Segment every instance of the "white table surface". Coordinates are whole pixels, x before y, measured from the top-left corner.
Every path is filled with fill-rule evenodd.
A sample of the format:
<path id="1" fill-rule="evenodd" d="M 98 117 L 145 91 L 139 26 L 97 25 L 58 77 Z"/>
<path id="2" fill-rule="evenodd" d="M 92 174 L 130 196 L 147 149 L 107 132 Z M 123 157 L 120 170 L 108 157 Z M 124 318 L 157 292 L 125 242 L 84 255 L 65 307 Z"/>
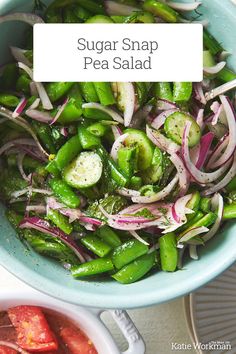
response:
<path id="1" fill-rule="evenodd" d="M 145 340 L 147 349 L 146 354 L 169 354 L 174 353 L 171 347 L 171 343 L 191 343 L 191 340 L 189 336 L 184 316 L 183 303 L 182 299 L 178 299 L 178 300 L 150 308 L 127 311 L 131 317 Z M 28 285 L 25 284 L 12 275 L 0 266 L 0 289 L 11 289 L 16 292 L 20 289 L 28 288 Z M 111 331 L 114 337 L 121 348 L 125 348 L 125 343 L 119 331 L 116 326 L 107 314 L 105 314 L 104 319 Z M 189 353 L 195 353 L 194 349 L 186 352 Z"/>

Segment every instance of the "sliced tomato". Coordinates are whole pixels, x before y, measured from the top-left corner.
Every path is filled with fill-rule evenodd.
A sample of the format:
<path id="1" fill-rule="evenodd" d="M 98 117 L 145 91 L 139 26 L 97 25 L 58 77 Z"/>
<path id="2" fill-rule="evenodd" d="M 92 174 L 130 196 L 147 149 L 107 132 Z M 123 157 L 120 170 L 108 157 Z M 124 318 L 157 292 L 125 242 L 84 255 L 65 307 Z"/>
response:
<path id="1" fill-rule="evenodd" d="M 5 346 L 0 346 L 0 354 L 18 354 L 16 353 L 18 352 L 13 349 L 9 348 Z"/>
<path id="2" fill-rule="evenodd" d="M 72 327 L 66 327 L 61 330 L 60 334 L 64 342 L 72 354 L 97 354 L 97 352 L 92 342 L 85 336 L 83 332 L 78 329 L 76 329 Z"/>
<path id="3" fill-rule="evenodd" d="M 13 325 L 16 329 L 17 333 L 17 342 L 19 346 L 28 351 L 39 352 L 46 352 L 56 350 L 58 349 L 58 344 L 55 336 L 51 330 L 47 321 L 40 307 L 32 306 L 18 306 L 8 310 L 8 315 Z"/>

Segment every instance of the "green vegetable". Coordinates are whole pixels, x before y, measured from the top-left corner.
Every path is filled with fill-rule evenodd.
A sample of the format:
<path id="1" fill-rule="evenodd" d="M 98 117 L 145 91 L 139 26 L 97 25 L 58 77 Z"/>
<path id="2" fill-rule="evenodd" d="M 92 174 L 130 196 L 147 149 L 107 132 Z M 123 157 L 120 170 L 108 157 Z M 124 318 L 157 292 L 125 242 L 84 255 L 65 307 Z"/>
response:
<path id="1" fill-rule="evenodd" d="M 205 212 L 203 213 L 208 213 L 210 211 L 211 207 L 211 198 L 203 197 L 205 198 L 201 198 L 200 203 L 200 207 L 201 211 Z"/>
<path id="2" fill-rule="evenodd" d="M 30 87 L 31 79 L 25 74 L 21 74 L 23 75 L 20 75 L 16 82 L 16 89 L 18 92 L 22 92 L 27 95 L 30 94 Z"/>
<path id="3" fill-rule="evenodd" d="M 82 113 L 82 97 L 79 88 L 77 84 L 74 84 L 67 94 L 68 99 L 69 99 L 67 103 L 58 120 L 61 124 L 67 124 L 80 120 Z"/>
<path id="4" fill-rule="evenodd" d="M 82 264 L 81 265 L 72 267 L 71 270 L 72 276 L 76 278 L 87 276 L 90 276 L 99 274 L 106 273 L 113 270 L 114 268 L 113 264 L 110 258 L 99 258 Z"/>
<path id="5" fill-rule="evenodd" d="M 11 108 L 15 108 L 19 104 L 20 100 L 18 97 L 8 94 L 0 94 L 0 104 L 4 106 L 6 106 Z"/>
<path id="6" fill-rule="evenodd" d="M 178 237 L 179 240 L 185 233 L 186 233 L 192 229 L 203 226 L 208 227 L 212 225 L 216 220 L 217 216 L 213 212 L 209 212 L 209 213 L 205 215 L 198 220 L 194 222 L 193 222 L 196 217 L 195 215 L 195 218 L 191 220 L 191 226 L 186 229 L 185 230 L 185 231 L 181 233 Z M 202 215 L 200 213 L 199 211 L 198 215 Z"/>
<path id="7" fill-rule="evenodd" d="M 228 82 L 236 79 L 236 74 L 234 72 L 227 68 L 223 68 L 217 75 L 217 78 L 223 81 L 224 82 Z"/>
<path id="8" fill-rule="evenodd" d="M 87 23 L 114 23 L 114 22 L 110 17 L 103 15 L 96 15 L 94 16 L 89 18 L 86 22 Z"/>
<path id="9" fill-rule="evenodd" d="M 186 207 L 190 209 L 195 211 L 195 212 L 199 209 L 199 205 L 201 200 L 200 192 L 198 191 L 194 191 L 196 192 L 192 193 L 192 196 L 190 200 L 187 204 Z"/>
<path id="10" fill-rule="evenodd" d="M 77 85 L 79 85 L 82 95 L 86 102 L 99 102 L 99 98 L 96 91 L 93 83 L 91 82 L 81 82 Z"/>
<path id="11" fill-rule="evenodd" d="M 57 166 L 55 160 L 50 161 L 47 165 L 46 168 L 45 168 L 47 172 L 51 173 L 53 176 L 58 177 L 60 176 L 60 171 Z"/>
<path id="12" fill-rule="evenodd" d="M 152 0 L 145 0 L 143 4 L 143 9 L 146 11 L 150 12 L 155 16 L 159 17 L 166 21 L 166 22 L 175 23 L 179 21 L 179 15 L 177 12 L 167 5 L 158 1 Z"/>
<path id="13" fill-rule="evenodd" d="M 176 112 L 170 115 L 169 115 L 165 121 L 164 127 L 166 135 L 176 143 L 180 145 L 182 145 L 183 136 L 185 127 L 187 122 L 191 122 L 191 126 L 189 134 L 188 143 L 189 147 L 192 147 L 196 145 L 200 141 L 201 135 L 201 131 L 199 126 L 193 118 L 189 115 L 183 112 Z"/>
<path id="14" fill-rule="evenodd" d="M 59 150 L 54 160 L 58 169 L 61 170 L 71 162 L 80 152 L 82 148 L 79 139 L 80 138 L 76 135 L 68 140 Z"/>
<path id="15" fill-rule="evenodd" d="M 48 95 L 51 101 L 54 102 L 65 96 L 74 84 L 73 82 L 55 82 L 47 84 L 46 89 Z"/>
<path id="16" fill-rule="evenodd" d="M 62 175 L 67 184 L 75 188 L 85 188 L 90 187 L 96 184 L 100 179 L 102 174 L 103 166 L 102 161 L 98 154 L 94 152 L 82 152 L 74 161 L 64 169 Z"/>
<path id="17" fill-rule="evenodd" d="M 223 219 L 225 220 L 232 219 L 236 218 L 236 204 L 232 203 L 234 204 L 227 205 L 224 205 Z"/>
<path id="18" fill-rule="evenodd" d="M 85 127 L 81 126 L 80 126 L 78 130 L 78 134 L 80 142 L 80 143 L 83 149 L 93 149 L 97 147 L 101 144 L 101 142 L 100 138 L 94 135 L 88 131 Z"/>
<path id="19" fill-rule="evenodd" d="M 131 189 L 138 190 L 142 187 L 142 178 L 138 176 L 135 176 L 131 177 L 129 185 Z"/>
<path id="20" fill-rule="evenodd" d="M 173 95 L 171 86 L 169 82 L 158 82 L 154 84 L 154 93 L 157 98 L 160 99 L 166 100 L 172 102 L 173 100 Z"/>
<path id="21" fill-rule="evenodd" d="M 24 169 L 29 170 L 35 170 L 41 166 L 41 164 L 39 161 L 35 160 L 32 158 L 28 156 L 24 156 L 23 162 L 22 162 Z M 17 165 L 17 156 L 12 154 L 7 157 L 7 162 L 9 167 L 16 167 Z"/>
<path id="22" fill-rule="evenodd" d="M 204 47 L 210 50 L 210 51 L 214 56 L 220 53 L 220 52 L 224 51 L 224 49 L 221 45 L 208 31 L 209 30 L 204 29 L 203 34 L 203 39 Z"/>
<path id="23" fill-rule="evenodd" d="M 87 212 L 92 217 L 100 219 L 104 219 L 104 216 L 101 211 L 99 207 L 100 205 L 107 213 L 112 214 L 116 214 L 127 206 L 127 202 L 125 198 L 121 196 L 115 195 L 110 195 L 106 197 L 95 202 L 88 207 Z"/>
<path id="24" fill-rule="evenodd" d="M 106 82 L 94 82 L 94 86 L 99 99 L 100 103 L 104 106 L 115 104 L 115 98 L 114 98 L 110 83 Z"/>
<path id="25" fill-rule="evenodd" d="M 164 271 L 169 272 L 173 272 L 176 270 L 178 261 L 178 251 L 176 245 L 176 237 L 174 233 L 168 233 L 163 236 L 159 238 L 160 253 L 161 269 Z"/>
<path id="26" fill-rule="evenodd" d="M 132 176 L 136 171 L 137 173 L 137 166 L 138 150 L 137 146 L 132 146 L 134 147 L 123 147 L 118 150 L 118 157 L 117 162 L 118 160 L 118 165 L 124 174 L 128 176 L 128 177 L 132 177 Z"/>
<path id="27" fill-rule="evenodd" d="M 87 129 L 90 133 L 98 137 L 103 137 L 106 133 L 108 131 L 109 127 L 103 124 L 98 122 L 99 123 L 95 123 L 89 126 Z"/>
<path id="28" fill-rule="evenodd" d="M 192 83 L 190 82 L 174 82 L 173 87 L 173 100 L 176 102 L 187 102 L 190 100 L 192 93 Z"/>
<path id="29" fill-rule="evenodd" d="M 68 235 L 73 231 L 73 226 L 69 223 L 68 218 L 61 214 L 60 213 L 59 211 L 55 210 L 49 209 L 47 213 L 47 219 L 49 220 L 53 223 L 60 229 Z"/>
<path id="30" fill-rule="evenodd" d="M 152 269 L 155 264 L 155 260 L 156 256 L 155 252 L 151 252 L 153 253 L 143 255 L 143 256 L 137 258 L 136 260 L 120 269 L 120 270 L 111 277 L 115 279 L 115 280 L 123 284 L 130 284 L 135 282 L 142 278 Z"/>
<path id="31" fill-rule="evenodd" d="M 49 180 L 49 184 L 54 194 L 58 197 L 60 201 L 70 208 L 75 208 L 79 207 L 80 203 L 80 199 L 74 192 L 63 180 L 54 178 L 54 179 Z"/>
<path id="32" fill-rule="evenodd" d="M 109 254 L 112 249 L 109 245 L 100 239 L 100 238 L 93 234 L 89 234 L 82 238 L 81 239 L 81 243 L 88 249 L 100 257 L 103 257 Z"/>
<path id="33" fill-rule="evenodd" d="M 128 146 L 132 146 L 137 145 L 139 150 L 138 157 L 138 169 L 141 170 L 145 170 L 149 167 L 151 166 L 154 151 L 154 147 L 152 143 L 148 138 L 144 132 L 140 130 L 129 128 L 124 131 L 124 133 L 128 134 L 128 136 L 125 140 L 125 145 Z"/>
<path id="34" fill-rule="evenodd" d="M 113 248 L 117 247 L 121 245 L 121 241 L 119 237 L 113 230 L 113 229 L 106 225 L 101 226 L 96 232 L 97 235 L 105 242 Z"/>
<path id="35" fill-rule="evenodd" d="M 236 176 L 235 176 L 226 187 L 227 192 L 231 192 L 235 190 L 236 190 Z"/>
<path id="36" fill-rule="evenodd" d="M 120 269 L 124 266 L 133 261 L 140 256 L 145 255 L 148 251 L 148 246 L 144 245 L 144 244 L 137 240 L 130 240 L 115 248 L 112 254 L 112 260 L 116 268 L 116 269 Z"/>
<path id="37" fill-rule="evenodd" d="M 45 124 L 40 123 L 35 121 L 33 121 L 32 124 L 40 140 L 45 148 L 49 153 L 54 154 L 56 153 L 56 148 L 51 135 L 51 130 L 49 126 Z"/>

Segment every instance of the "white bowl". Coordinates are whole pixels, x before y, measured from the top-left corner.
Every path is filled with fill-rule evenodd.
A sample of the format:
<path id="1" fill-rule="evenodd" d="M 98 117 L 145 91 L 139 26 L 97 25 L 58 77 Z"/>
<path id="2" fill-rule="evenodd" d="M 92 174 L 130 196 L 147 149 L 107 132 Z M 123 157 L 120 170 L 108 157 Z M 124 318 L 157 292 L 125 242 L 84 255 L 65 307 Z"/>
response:
<path id="1" fill-rule="evenodd" d="M 121 353 L 109 331 L 101 320 L 100 316 L 105 310 L 92 309 L 88 310 L 82 307 L 77 306 L 62 302 L 32 289 L 33 290 L 21 291 L 17 291 L 17 293 L 7 290 L 1 290 L 0 295 L 0 307 L 1 311 L 7 310 L 8 308 L 21 305 L 32 305 L 44 307 L 58 312 L 64 315 L 77 324 L 92 341 L 99 354 L 121 354 Z M 132 321 L 126 312 L 122 310 L 112 310 L 109 311 L 129 344 L 129 349 L 122 354 L 145 354 L 145 344 L 140 334 Z"/>

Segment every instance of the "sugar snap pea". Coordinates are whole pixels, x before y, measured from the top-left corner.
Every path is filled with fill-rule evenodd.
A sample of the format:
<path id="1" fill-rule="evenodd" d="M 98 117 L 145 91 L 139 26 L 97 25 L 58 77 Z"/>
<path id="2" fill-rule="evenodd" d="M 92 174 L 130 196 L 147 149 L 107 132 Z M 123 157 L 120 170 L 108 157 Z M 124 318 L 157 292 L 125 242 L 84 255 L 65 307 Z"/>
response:
<path id="1" fill-rule="evenodd" d="M 112 260 L 116 268 L 116 269 L 120 269 L 140 256 L 145 255 L 148 251 L 148 246 L 144 245 L 144 244 L 137 240 L 130 240 L 117 247 L 113 252 L 112 256 Z"/>
<path id="2" fill-rule="evenodd" d="M 159 238 L 160 253 L 161 269 L 164 271 L 169 272 L 173 272 L 176 270 L 178 261 L 178 255 L 176 237 L 174 233 L 170 233 L 166 234 L 165 235 Z"/>
<path id="3" fill-rule="evenodd" d="M 116 102 L 111 88 L 111 84 L 107 82 L 94 82 L 94 86 L 100 102 L 103 106 L 115 104 L 115 102 Z"/>
<path id="4" fill-rule="evenodd" d="M 82 264 L 78 266 L 73 266 L 71 269 L 72 276 L 76 278 L 89 276 L 96 275 L 104 273 L 106 273 L 113 270 L 114 266 L 110 258 L 99 258 Z"/>
<path id="5" fill-rule="evenodd" d="M 104 225 L 98 229 L 96 233 L 102 240 L 108 244 L 113 248 L 117 247 L 121 245 L 121 241 L 119 237 L 109 226 L 105 225 Z"/>
<path id="6" fill-rule="evenodd" d="M 47 215 L 47 219 L 49 220 L 64 232 L 69 235 L 73 230 L 73 226 L 69 223 L 68 218 L 61 214 L 59 211 L 55 210 L 49 209 Z"/>
<path id="7" fill-rule="evenodd" d="M 59 150 L 56 155 L 55 160 L 54 160 L 58 169 L 61 170 L 67 165 L 78 155 L 81 150 L 81 145 L 79 139 L 80 138 L 76 135 L 68 140 Z"/>
<path id="8" fill-rule="evenodd" d="M 19 98 L 13 95 L 7 94 L 0 94 L 0 104 L 4 106 L 6 106 L 11 108 L 15 108 L 19 104 L 20 100 Z"/>
<path id="9" fill-rule="evenodd" d="M 150 12 L 155 16 L 157 16 L 161 18 L 167 22 L 174 23 L 178 22 L 179 18 L 179 14 L 174 10 L 166 4 L 159 1 L 151 0 L 145 0 L 143 4 L 143 9 L 146 11 Z"/>
<path id="10" fill-rule="evenodd" d="M 109 254 L 112 249 L 108 244 L 100 239 L 100 238 L 93 234 L 89 234 L 81 238 L 81 243 L 88 249 L 100 257 L 103 257 Z"/>
<path id="11" fill-rule="evenodd" d="M 78 129 L 78 134 L 80 142 L 81 145 L 83 149 L 93 149 L 97 147 L 101 144 L 101 139 L 97 136 L 94 135 L 88 131 L 85 127 L 81 126 Z"/>
<path id="12" fill-rule="evenodd" d="M 52 178 L 54 179 L 49 180 L 49 184 L 54 194 L 58 197 L 60 201 L 70 208 L 78 208 L 80 204 L 80 200 L 79 196 L 75 194 L 71 187 L 69 187 L 63 180 L 56 178 Z"/>
<path id="13" fill-rule="evenodd" d="M 58 100 L 67 94 L 68 91 L 70 90 L 74 83 L 72 82 L 52 82 L 54 83 L 49 83 L 46 87 L 47 92 L 49 97 L 52 102 L 54 102 Z"/>

